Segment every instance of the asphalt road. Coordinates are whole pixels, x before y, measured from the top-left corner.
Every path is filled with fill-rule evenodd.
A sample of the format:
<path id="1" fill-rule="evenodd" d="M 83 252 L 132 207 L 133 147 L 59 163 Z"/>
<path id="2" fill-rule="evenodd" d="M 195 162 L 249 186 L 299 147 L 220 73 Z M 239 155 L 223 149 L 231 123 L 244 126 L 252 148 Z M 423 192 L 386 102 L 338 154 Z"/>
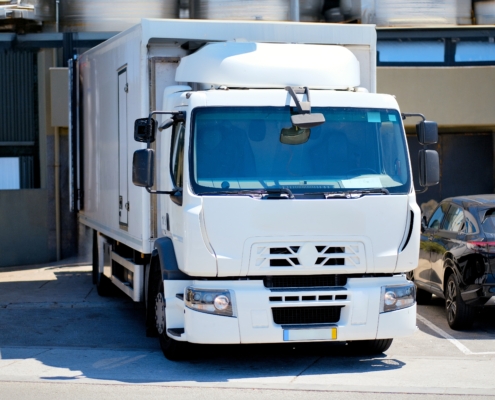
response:
<path id="1" fill-rule="evenodd" d="M 495 398 L 495 311 L 481 310 L 472 331 L 456 332 L 449 329 L 445 319 L 442 300 L 434 297 L 431 305 L 418 307 L 418 331 L 410 338 L 396 339 L 385 355 L 371 358 L 351 355 L 343 345 L 275 345 L 203 346 L 195 347 L 195 356 L 187 361 L 171 362 L 163 357 L 156 339 L 144 337 L 144 310 L 123 295 L 110 298 L 99 298 L 92 286 L 89 265 L 55 265 L 12 270 L 0 270 L 0 399 L 81 399 L 98 397 L 112 399 L 161 397 L 169 399 L 297 399 L 303 398 L 326 399 L 464 399 Z"/>

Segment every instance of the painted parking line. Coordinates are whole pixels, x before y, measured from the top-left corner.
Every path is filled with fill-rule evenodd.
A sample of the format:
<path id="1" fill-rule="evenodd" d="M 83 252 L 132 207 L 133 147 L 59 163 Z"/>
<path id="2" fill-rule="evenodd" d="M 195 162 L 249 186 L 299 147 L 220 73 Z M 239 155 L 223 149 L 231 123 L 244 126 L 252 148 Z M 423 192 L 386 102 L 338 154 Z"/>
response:
<path id="1" fill-rule="evenodd" d="M 466 355 L 495 355 L 495 352 L 473 352 L 464 345 L 458 340 L 456 339 L 448 333 L 443 330 L 435 325 L 424 317 L 418 314 L 417 315 L 417 320 L 418 320 L 429 328 L 443 337 L 460 350 L 460 351 Z"/>

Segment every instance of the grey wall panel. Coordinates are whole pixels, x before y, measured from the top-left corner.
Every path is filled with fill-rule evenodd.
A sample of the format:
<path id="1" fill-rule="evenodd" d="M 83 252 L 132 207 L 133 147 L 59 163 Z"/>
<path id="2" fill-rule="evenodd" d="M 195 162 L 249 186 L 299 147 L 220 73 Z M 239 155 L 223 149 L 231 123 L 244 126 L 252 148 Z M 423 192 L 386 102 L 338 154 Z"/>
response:
<path id="1" fill-rule="evenodd" d="M 435 146 L 428 146 L 429 149 L 435 149 L 439 152 L 440 160 L 440 184 L 429 188 L 427 192 L 417 195 L 417 203 L 421 205 L 431 200 L 438 202 L 445 198 L 464 195 L 494 193 L 494 162 L 492 133 L 442 133 L 439 138 L 439 143 Z M 418 184 L 418 151 L 423 147 L 418 144 L 416 136 L 408 135 L 408 143 L 416 190 L 421 188 Z"/>
<path id="2" fill-rule="evenodd" d="M 493 193 L 494 188 L 493 181 L 493 156 L 492 133 L 477 133 L 475 134 L 443 134 L 441 143 L 442 195 L 445 197 L 476 194 Z"/>
<path id="3" fill-rule="evenodd" d="M 54 255 L 50 253 L 48 246 L 47 214 L 45 211 L 47 208 L 47 191 L 39 189 L 32 189 L 30 190 L 8 190 L 0 191 L 0 213 L 0 266 L 1 267 L 31 264 L 48 262 L 54 258 Z"/>
<path id="4" fill-rule="evenodd" d="M 36 53 L 28 51 L 0 51 L 0 142 L 33 142 L 37 141 L 37 114 L 36 61 Z"/>

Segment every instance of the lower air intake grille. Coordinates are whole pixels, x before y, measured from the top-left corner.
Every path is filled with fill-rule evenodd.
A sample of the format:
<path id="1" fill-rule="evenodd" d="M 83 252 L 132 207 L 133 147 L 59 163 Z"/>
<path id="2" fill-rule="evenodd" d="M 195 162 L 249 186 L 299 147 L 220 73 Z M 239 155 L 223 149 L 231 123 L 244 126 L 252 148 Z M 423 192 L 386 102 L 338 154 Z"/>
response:
<path id="1" fill-rule="evenodd" d="M 268 288 L 292 288 L 315 287 L 326 287 L 345 286 L 347 282 L 347 275 L 334 275 L 323 275 L 301 276 L 270 276 L 264 278 L 264 286 Z"/>
<path id="2" fill-rule="evenodd" d="M 335 323 L 339 321 L 342 306 L 325 306 L 323 307 L 299 307 L 277 308 L 272 308 L 273 317 L 275 324 L 285 325 L 296 324 L 305 324 L 328 323 Z"/>

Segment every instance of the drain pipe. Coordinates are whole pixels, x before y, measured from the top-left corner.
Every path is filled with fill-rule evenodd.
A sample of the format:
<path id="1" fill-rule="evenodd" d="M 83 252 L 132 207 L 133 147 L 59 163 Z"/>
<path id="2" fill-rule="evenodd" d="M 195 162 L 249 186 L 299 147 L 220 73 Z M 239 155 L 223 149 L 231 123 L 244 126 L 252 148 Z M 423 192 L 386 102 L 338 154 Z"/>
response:
<path id="1" fill-rule="evenodd" d="M 56 246 L 56 260 L 59 261 L 61 260 L 61 220 L 60 197 L 60 129 L 58 126 L 54 128 L 54 183 L 55 213 Z M 55 68 L 57 65 L 57 50 L 53 50 L 53 59 L 52 64 Z M 58 21 L 57 23 L 57 32 L 58 30 Z M 59 1 L 57 1 L 57 8 Z M 57 19 L 58 17 L 58 11 L 57 13 Z"/>
<path id="2" fill-rule="evenodd" d="M 299 0 L 290 0 L 290 20 L 292 21 L 299 22 L 300 20 L 300 5 Z"/>
<path id="3" fill-rule="evenodd" d="M 60 13 L 59 8 L 60 4 L 60 0 L 56 0 L 56 30 L 57 34 L 59 31 Z"/>
<path id="4" fill-rule="evenodd" d="M 61 231 L 60 198 L 60 162 L 59 158 L 60 150 L 60 128 L 55 126 L 54 131 L 54 158 L 55 198 L 56 236 L 56 253 L 57 261 L 61 261 Z"/>

